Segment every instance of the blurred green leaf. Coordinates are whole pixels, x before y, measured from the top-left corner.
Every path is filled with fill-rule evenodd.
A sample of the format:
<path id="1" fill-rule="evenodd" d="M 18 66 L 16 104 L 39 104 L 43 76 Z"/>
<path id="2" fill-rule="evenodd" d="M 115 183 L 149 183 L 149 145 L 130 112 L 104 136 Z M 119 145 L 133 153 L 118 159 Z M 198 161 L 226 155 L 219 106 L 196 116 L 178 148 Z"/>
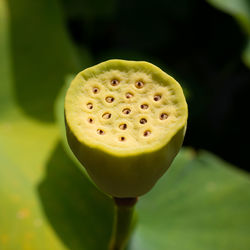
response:
<path id="1" fill-rule="evenodd" d="M 36 185 L 42 176 L 47 157 L 58 138 L 58 134 L 55 125 L 43 124 L 25 116 L 22 110 L 16 105 L 14 91 L 14 76 L 12 67 L 13 63 L 11 56 L 13 52 L 11 48 L 10 19 L 10 10 L 6 1 L 0 0 L 0 87 L 1 91 L 0 106 L 0 188 L 1 205 L 0 222 L 0 249 L 35 249 L 43 249 L 47 247 L 63 249 L 63 246 L 56 236 L 51 227 L 44 216 L 39 204 L 40 202 L 36 192 Z M 36 83 L 35 78 L 30 84 Z M 43 241 L 44 247 L 41 244 Z"/>
<path id="2" fill-rule="evenodd" d="M 60 134 L 64 132 L 62 103 L 65 89 L 61 90 L 56 106 L 58 125 L 53 122 L 53 103 L 68 74 L 79 70 L 78 61 L 64 28 L 59 3 L 55 0 L 46 1 L 38 0 L 34 1 L 0 0 L 0 173 L 0 249 L 9 250 L 61 250 L 65 249 L 78 250 L 106 250 L 112 225 L 112 203 L 109 197 L 99 192 L 78 167 L 72 157 L 65 153 Z M 209 153 L 203 152 L 197 155 L 191 150 L 186 149 L 181 152 L 168 172 L 159 182 L 150 193 L 140 198 L 137 208 L 139 213 L 139 223 L 135 235 L 132 240 L 130 249 L 155 249 L 159 250 L 170 249 L 206 249 L 221 250 L 239 249 L 246 250 L 250 248 L 250 214 L 250 185 L 249 176 L 235 169 Z"/>
<path id="3" fill-rule="evenodd" d="M 135 250 L 145 249 L 143 250 L 156 249 L 191 250 L 209 249 L 214 250 L 233 250 L 238 249 L 245 250 L 250 249 L 250 240 L 249 236 L 250 232 L 250 180 L 249 176 L 226 163 L 208 152 L 201 152 L 196 155 L 190 151 L 185 150 L 179 155 L 168 172 L 158 183 L 152 191 L 147 195 L 141 198 L 138 204 L 139 224 L 133 242 L 131 249 Z"/>
<path id="4" fill-rule="evenodd" d="M 12 75 L 13 89 L 18 104 L 23 110 L 27 114 L 37 119 L 44 121 L 53 121 L 53 105 L 58 92 L 63 84 L 66 73 L 76 73 L 79 69 L 79 61 L 72 45 L 66 32 L 59 3 L 55 0 L 54 1 L 8 0 L 7 4 L 9 19 L 8 27 L 9 31 L 9 44 Z"/>
<path id="5" fill-rule="evenodd" d="M 246 34 L 248 38 L 248 42 L 245 49 L 244 50 L 242 56 L 244 62 L 249 68 L 250 66 L 250 51 L 249 47 L 250 41 L 250 2 L 247 0 L 207 0 L 208 2 L 216 8 L 234 17 L 236 20 L 240 25 L 242 29 Z"/>
<path id="6" fill-rule="evenodd" d="M 77 66 L 73 67 L 71 63 L 74 54 L 69 41 L 64 30 L 59 6 L 56 1 L 6 1 L 0 0 L 0 120 L 0 195 L 1 199 L 0 218 L 0 249 L 8 250 L 13 249 L 17 250 L 22 249 L 40 250 L 49 249 L 67 249 L 66 245 L 55 232 L 44 212 L 41 201 L 44 196 L 43 187 L 38 190 L 38 186 L 45 174 L 47 165 L 55 165 L 60 168 L 60 163 L 68 164 L 64 157 L 65 153 L 61 149 L 59 155 L 53 153 L 57 146 L 59 138 L 59 131 L 56 124 L 43 122 L 49 117 L 53 117 L 53 103 L 58 91 L 61 87 L 68 72 L 77 71 Z M 83 201 L 76 204 L 83 216 L 82 209 L 87 206 Z M 81 172 L 76 172 L 76 176 L 82 180 L 80 187 L 85 187 L 84 177 L 81 179 Z M 68 190 L 64 193 L 69 197 L 75 196 L 73 191 Z M 92 194 L 100 193 L 92 187 L 87 190 Z M 101 196 L 96 201 L 107 202 L 107 197 Z M 61 209 L 66 212 L 66 199 Z M 91 200 L 87 204 L 93 212 Z M 46 198 L 53 193 L 49 189 L 50 193 L 46 193 Z M 76 227 L 69 227 L 68 230 L 76 230 Z M 88 240 L 92 238 L 87 235 L 87 250 L 88 248 Z M 74 244 L 75 234 L 70 241 Z M 59 207 L 57 213 L 58 217 L 61 213 Z M 41 193 L 41 198 L 37 195 L 39 190 Z M 70 211 L 65 213 L 71 215 Z M 104 220 L 109 219 L 108 215 Z M 32 31 L 29 35 L 27 31 Z M 51 157 L 54 161 L 50 162 Z M 100 238 L 106 235 L 102 234 Z M 72 170 L 74 171 L 74 164 Z"/>
<path id="7" fill-rule="evenodd" d="M 242 27 L 245 32 L 249 35 L 250 35 L 250 4 L 248 0 L 208 0 L 209 3 L 220 10 L 223 11 L 228 14 L 232 15 L 239 23 Z"/>

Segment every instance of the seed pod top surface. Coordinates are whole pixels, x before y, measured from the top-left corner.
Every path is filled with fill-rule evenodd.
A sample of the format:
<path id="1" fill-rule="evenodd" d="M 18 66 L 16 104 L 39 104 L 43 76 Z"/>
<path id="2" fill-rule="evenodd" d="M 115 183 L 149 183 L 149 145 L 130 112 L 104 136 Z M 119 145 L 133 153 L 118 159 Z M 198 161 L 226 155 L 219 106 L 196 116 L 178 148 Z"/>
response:
<path id="1" fill-rule="evenodd" d="M 187 118 L 187 106 L 182 89 L 178 83 L 170 76 L 157 67 L 147 62 L 142 62 L 119 60 L 110 60 L 105 62 L 84 70 L 78 74 L 72 82 L 65 99 L 65 115 L 67 126 L 80 143 L 118 157 L 123 157 L 152 152 L 158 150 L 168 143 L 175 136 L 178 131 L 186 126 Z"/>

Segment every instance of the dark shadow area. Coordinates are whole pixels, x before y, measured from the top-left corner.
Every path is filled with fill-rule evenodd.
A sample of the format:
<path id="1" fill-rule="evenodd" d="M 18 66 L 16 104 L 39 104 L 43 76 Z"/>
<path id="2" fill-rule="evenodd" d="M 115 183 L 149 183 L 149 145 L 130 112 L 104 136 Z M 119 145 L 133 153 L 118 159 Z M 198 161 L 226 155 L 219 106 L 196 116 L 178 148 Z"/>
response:
<path id="1" fill-rule="evenodd" d="M 14 84 L 14 88 L 17 100 L 19 105 L 26 113 L 34 118 L 45 121 L 53 121 L 53 107 L 55 98 L 65 79 L 66 74 L 70 72 L 76 72 L 76 62 L 71 50 L 70 42 L 64 29 L 61 10 L 56 1 L 8 0 L 9 6 L 11 27 L 11 48 Z"/>
<path id="2" fill-rule="evenodd" d="M 106 196 L 96 189 L 64 152 L 62 144 L 58 144 L 48 162 L 46 175 L 44 179 L 38 187 L 38 191 L 44 211 L 53 228 L 60 238 L 63 243 L 71 250 L 106 250 L 112 227 L 113 209 L 113 203 L 110 198 Z"/>

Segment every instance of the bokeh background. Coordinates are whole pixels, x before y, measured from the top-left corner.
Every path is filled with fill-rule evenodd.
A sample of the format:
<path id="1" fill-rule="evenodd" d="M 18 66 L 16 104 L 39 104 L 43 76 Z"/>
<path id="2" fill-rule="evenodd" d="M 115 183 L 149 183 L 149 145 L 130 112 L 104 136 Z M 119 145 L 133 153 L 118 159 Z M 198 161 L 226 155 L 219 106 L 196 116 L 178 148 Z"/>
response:
<path id="1" fill-rule="evenodd" d="M 128 249 L 133 250 L 201 250 L 250 250 L 250 185 L 248 157 L 248 120 L 250 69 L 250 4 L 248 0 L 156 0 L 152 1 L 130 0 L 0 0 L 0 250 L 106 250 L 112 228 L 113 208 L 112 200 L 97 189 L 90 181 L 68 148 L 65 138 L 63 115 L 63 104 L 65 92 L 73 75 L 87 67 L 111 58 L 149 61 L 155 64 L 178 80 L 184 90 L 189 106 L 188 128 L 183 148 L 171 167 L 149 194 L 141 197 L 137 207 L 139 218 L 137 229 Z"/>

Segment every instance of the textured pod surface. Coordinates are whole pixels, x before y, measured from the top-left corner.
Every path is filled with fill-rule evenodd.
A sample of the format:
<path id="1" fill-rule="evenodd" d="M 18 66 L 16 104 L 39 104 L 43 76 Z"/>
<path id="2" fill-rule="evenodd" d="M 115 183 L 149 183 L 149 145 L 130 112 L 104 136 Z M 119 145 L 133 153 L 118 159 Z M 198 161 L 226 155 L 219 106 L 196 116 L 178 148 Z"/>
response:
<path id="1" fill-rule="evenodd" d="M 110 60 L 87 69 L 79 73 L 72 82 L 67 92 L 65 100 L 65 117 L 68 142 L 73 152 L 86 169 L 93 180 L 104 192 L 117 197 L 130 197 L 139 196 L 149 191 L 158 179 L 167 169 L 182 145 L 187 121 L 187 105 L 181 87 L 174 79 L 152 64 L 145 62 L 141 62 L 118 60 Z"/>

